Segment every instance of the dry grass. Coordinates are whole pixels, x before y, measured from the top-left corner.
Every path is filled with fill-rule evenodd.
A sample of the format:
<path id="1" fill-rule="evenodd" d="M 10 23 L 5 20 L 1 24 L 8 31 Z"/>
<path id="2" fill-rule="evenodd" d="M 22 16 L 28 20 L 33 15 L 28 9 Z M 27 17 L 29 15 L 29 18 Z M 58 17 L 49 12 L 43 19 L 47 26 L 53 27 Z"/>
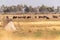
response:
<path id="1" fill-rule="evenodd" d="M 4 30 L 3 28 L 0 28 L 0 40 L 60 40 L 60 21 L 42 21 L 38 22 L 14 22 L 15 26 L 17 29 L 17 31 L 13 32 Z"/>

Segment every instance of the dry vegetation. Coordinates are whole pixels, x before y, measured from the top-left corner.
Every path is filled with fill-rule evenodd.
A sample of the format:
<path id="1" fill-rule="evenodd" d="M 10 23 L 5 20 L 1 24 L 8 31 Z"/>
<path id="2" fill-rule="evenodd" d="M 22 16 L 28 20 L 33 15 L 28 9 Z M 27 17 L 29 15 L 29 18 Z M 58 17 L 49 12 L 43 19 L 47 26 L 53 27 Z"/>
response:
<path id="1" fill-rule="evenodd" d="M 1 27 L 0 28 L 0 40 L 60 40 L 60 21 L 41 21 L 39 22 L 14 22 L 15 26 L 17 29 L 17 31 L 11 32 L 12 31 L 7 31 Z"/>
<path id="2" fill-rule="evenodd" d="M 39 15 L 39 14 L 35 15 L 33 14 L 31 15 L 31 14 L 24 14 L 25 16 L 28 15 L 34 17 L 34 16 L 47 16 L 48 15 L 49 19 L 44 19 L 44 18 L 40 19 L 39 18 L 31 18 L 31 19 L 27 19 L 27 18 L 25 19 L 22 18 L 22 19 L 18 19 L 18 20 L 16 19 L 11 21 L 13 21 L 14 25 L 17 29 L 17 30 L 12 32 L 12 31 L 8 31 L 8 30 L 7 31 L 4 28 L 5 27 L 7 22 L 5 22 L 2 20 L 3 22 L 2 23 L 0 22 L 0 40 L 60 40 L 60 14 L 53 14 L 51 15 L 51 14 L 48 14 L 46 15 L 46 14 L 44 14 L 42 15 L 42 14 Z M 3 19 L 5 18 L 5 16 L 7 16 L 8 15 L 9 17 L 13 17 L 13 16 L 21 16 L 21 15 L 9 15 L 8 13 L 7 15 L 4 14 L 3 16 Z M 2 19 L 2 15 L 0 15 L 1 16 L 1 19 Z M 3 25 L 3 23 L 5 24 Z M 56 17 L 56 16 L 58 16 Z M 57 18 L 57 17 L 59 17 Z M 42 20 L 44 20 L 42 21 Z M 24 21 L 22 22 L 22 21 Z M 17 21 L 16 21 L 17 20 Z M 9 27 L 9 26 L 8 27 Z"/>
<path id="3" fill-rule="evenodd" d="M 54 8 L 54 7 L 48 7 L 44 5 L 38 7 L 32 7 L 32 6 L 29 6 L 29 7 L 27 5 L 24 5 L 24 6 L 23 5 L 17 5 L 17 6 L 14 5 L 14 6 L 10 6 L 9 8 L 8 6 L 4 6 L 3 4 L 2 7 L 0 11 L 1 11 L 1 14 L 0 14 L 0 40 L 60 40 L 60 12 L 59 12 L 59 8 L 57 7 L 57 9 Z M 12 25 L 12 24 L 9 24 L 9 26 L 7 26 L 7 28 L 6 28 L 6 26 L 8 23 L 10 19 L 10 21 L 13 21 L 15 27 L 16 27 L 17 30 L 16 31 L 8 31 L 8 28 L 10 27 L 10 25 Z M 2 11 L 1 10 L 2 10 Z M 24 13 L 24 14 L 23 14 Z M 12 20 L 11 19 L 12 19 Z M 43 21 L 42 20 L 43 20 Z M 2 23 L 1 23 L 2 22 Z M 6 29 L 5 28 L 6 28 Z M 7 29 L 7 30 L 6 30 Z"/>

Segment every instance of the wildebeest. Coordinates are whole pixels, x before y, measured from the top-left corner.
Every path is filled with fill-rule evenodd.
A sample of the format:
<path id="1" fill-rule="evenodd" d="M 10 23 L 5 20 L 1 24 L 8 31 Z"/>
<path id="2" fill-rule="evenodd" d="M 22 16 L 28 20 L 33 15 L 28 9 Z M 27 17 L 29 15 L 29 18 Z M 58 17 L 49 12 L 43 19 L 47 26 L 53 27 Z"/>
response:
<path id="1" fill-rule="evenodd" d="M 16 19 L 17 17 L 18 16 L 13 16 L 13 19 Z"/>
<path id="2" fill-rule="evenodd" d="M 49 19 L 49 17 L 45 16 L 43 16 L 44 18 Z"/>
<path id="3" fill-rule="evenodd" d="M 44 18 L 49 19 L 49 17 L 45 16 L 39 16 L 39 18 Z"/>
<path id="4" fill-rule="evenodd" d="M 31 16 L 27 16 L 27 20 L 29 18 L 31 18 Z"/>
<path id="5" fill-rule="evenodd" d="M 58 18 L 58 16 L 54 16 L 53 14 L 53 18 Z"/>

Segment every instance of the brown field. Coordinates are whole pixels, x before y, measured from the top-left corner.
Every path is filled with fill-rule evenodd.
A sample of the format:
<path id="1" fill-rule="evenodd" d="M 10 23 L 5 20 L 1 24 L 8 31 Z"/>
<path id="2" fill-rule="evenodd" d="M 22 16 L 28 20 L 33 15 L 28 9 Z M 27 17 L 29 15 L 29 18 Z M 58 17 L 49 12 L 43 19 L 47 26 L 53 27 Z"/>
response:
<path id="1" fill-rule="evenodd" d="M 13 22 L 15 26 L 17 29 L 16 31 L 9 31 L 4 29 L 4 27 L 0 27 L 0 40 L 60 40 L 60 21 L 42 21 L 38 22 Z M 0 22 L 0 24 L 1 24 L 1 23 Z"/>
<path id="2" fill-rule="evenodd" d="M 17 15 L 13 15 L 5 14 L 7 15 L 3 14 L 1 15 L 0 16 L 1 19 L 0 20 L 1 21 L 3 22 L 0 22 L 0 40 L 60 40 L 60 14 L 26 14 L 22 15 L 23 14 Z M 3 20 L 7 17 L 5 16 L 8 16 L 12 19 L 13 16 L 32 16 L 32 18 L 30 19 L 25 18 L 27 19 L 25 19 L 21 18 L 23 19 L 17 19 L 19 18 L 12 20 L 14 24 L 14 26 L 18 29 L 15 31 L 9 31 L 4 29 L 6 25 L 6 21 L 5 23 L 6 20 Z M 36 18 L 33 17 L 36 16 L 47 16 L 48 15 L 49 19 L 43 18 L 39 19 L 38 17 Z M 53 15 L 58 17 L 59 18 L 54 18 L 52 17 Z M 42 22 L 42 20 L 43 20 L 43 21 Z M 22 21 L 23 21 L 23 22 L 22 23 Z M 4 25 L 3 26 L 3 24 L 4 24 Z M 9 26 L 8 25 L 8 27 L 9 27 Z"/>

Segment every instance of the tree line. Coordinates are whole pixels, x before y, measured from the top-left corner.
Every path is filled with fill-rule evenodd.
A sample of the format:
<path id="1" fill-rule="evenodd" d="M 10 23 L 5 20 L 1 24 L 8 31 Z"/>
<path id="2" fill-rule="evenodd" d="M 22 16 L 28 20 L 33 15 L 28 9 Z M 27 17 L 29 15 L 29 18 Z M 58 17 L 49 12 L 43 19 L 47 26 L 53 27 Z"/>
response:
<path id="1" fill-rule="evenodd" d="M 43 5 L 35 7 L 24 5 L 20 5 L 14 6 L 16 5 L 10 6 L 6 6 L 2 5 L 0 9 L 2 12 L 21 12 L 25 13 L 26 12 L 59 12 L 60 10 L 60 8 L 58 6 L 56 10 L 54 7 L 50 7 Z"/>

